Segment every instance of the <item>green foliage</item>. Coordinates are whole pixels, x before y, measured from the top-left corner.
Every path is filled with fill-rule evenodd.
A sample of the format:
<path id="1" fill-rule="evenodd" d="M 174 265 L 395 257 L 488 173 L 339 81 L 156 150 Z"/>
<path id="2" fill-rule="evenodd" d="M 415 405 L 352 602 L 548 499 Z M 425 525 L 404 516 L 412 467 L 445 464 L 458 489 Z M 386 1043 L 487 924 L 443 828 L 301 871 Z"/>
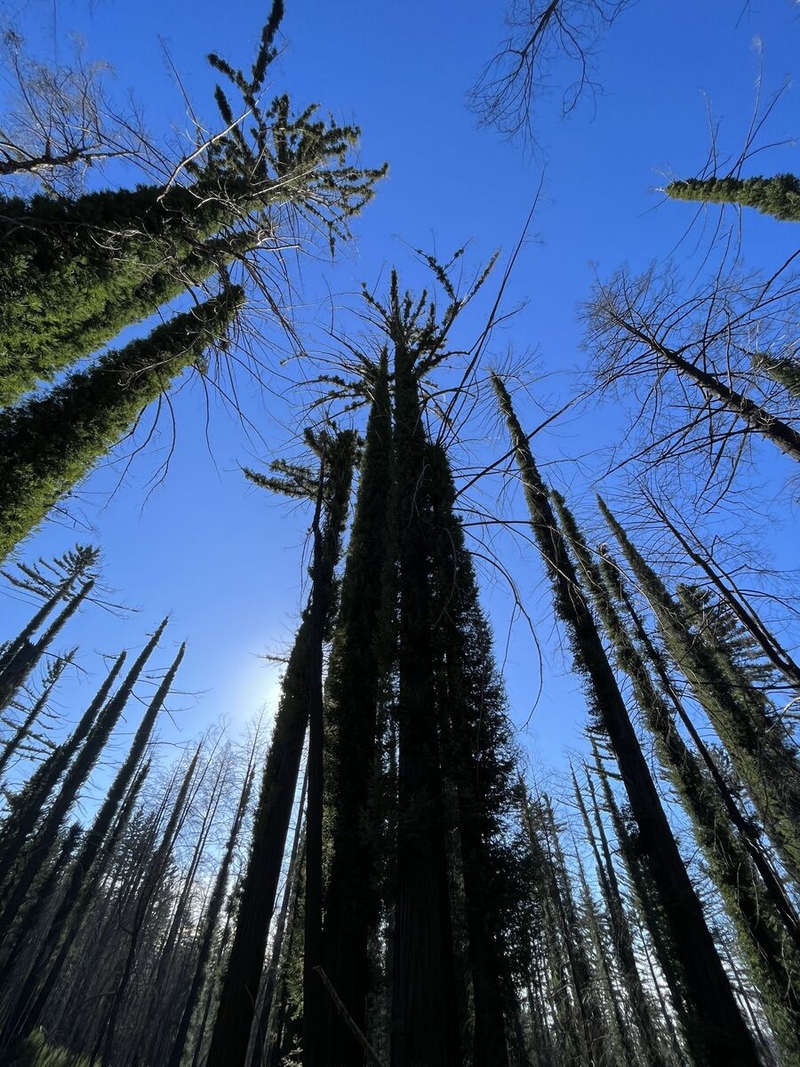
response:
<path id="1" fill-rule="evenodd" d="M 600 618 L 613 647 L 617 664 L 629 677 L 644 720 L 653 735 L 657 756 L 692 826 L 694 836 L 705 857 L 713 881 L 724 900 L 738 935 L 740 946 L 760 990 L 766 1011 L 780 1042 L 786 1065 L 800 1063 L 798 978 L 800 974 L 795 949 L 770 902 L 747 852 L 746 843 L 736 833 L 714 782 L 704 772 L 696 755 L 689 750 L 674 722 L 665 696 L 655 685 L 645 663 L 610 598 L 622 590 L 619 577 L 610 591 L 605 585 L 573 517 L 562 498 L 553 494 L 559 517 L 580 566 Z M 730 613 L 714 612 L 713 598 L 698 589 L 686 588 L 685 597 L 697 611 L 715 620 L 719 640 L 724 633 L 731 649 L 732 665 L 742 656 L 748 665 L 753 643 Z"/>
<path id="2" fill-rule="evenodd" d="M 147 338 L 135 341 L 120 350 L 106 353 L 89 369 L 75 373 L 44 397 L 31 399 L 0 414 L 0 560 L 16 545 L 40 524 L 48 512 L 132 426 L 140 412 L 211 345 L 223 338 L 242 300 L 242 290 L 231 289 L 154 330 Z"/>
<path id="3" fill-rule="evenodd" d="M 795 357 L 784 357 L 774 356 L 764 351 L 753 356 L 752 361 L 755 369 L 765 374 L 786 389 L 792 396 L 800 398 L 800 360 Z"/>
<path id="4" fill-rule="evenodd" d="M 740 651 L 738 646 L 729 647 L 730 635 L 741 632 L 741 625 L 731 619 L 707 626 L 695 600 L 684 586 L 684 603 L 671 596 L 663 580 L 646 562 L 604 503 L 600 500 L 601 511 L 619 543 L 634 576 L 648 600 L 659 625 L 669 655 L 684 675 L 727 751 L 785 865 L 796 883 L 800 883 L 800 772 L 796 748 L 762 691 L 754 687 L 735 659 Z M 716 605 L 721 617 L 723 607 Z"/>
<path id="5" fill-rule="evenodd" d="M 16 1052 L 12 1052 L 8 1067 L 91 1067 L 88 1058 L 81 1056 L 77 1056 L 65 1049 L 49 1045 L 42 1030 L 36 1030 L 27 1037 Z"/>
<path id="6" fill-rule="evenodd" d="M 295 238 L 298 218 L 326 232 L 331 243 L 349 238 L 349 221 L 366 205 L 387 168 L 362 168 L 349 161 L 360 140 L 359 128 L 318 118 L 316 104 L 296 114 L 286 93 L 264 106 L 261 101 L 266 73 L 276 54 L 274 41 L 283 12 L 280 0 L 272 6 L 249 78 L 215 55 L 208 56 L 212 66 L 230 81 L 242 100 L 233 105 L 219 85 L 215 95 L 224 129 L 198 145 L 191 157 L 178 166 L 167 186 L 141 185 L 134 189 L 105 190 L 76 197 L 0 198 L 0 407 L 8 405 L 117 336 L 126 325 L 146 319 L 173 297 L 226 269 L 232 260 L 260 247 L 279 248 L 288 234 Z"/>
<path id="7" fill-rule="evenodd" d="M 683 180 L 670 183 L 664 191 L 673 199 L 711 203 L 728 203 L 755 208 L 760 212 L 784 221 L 800 221 L 800 178 L 788 173 L 768 178 L 760 177 L 741 179 L 733 177 Z"/>
<path id="8" fill-rule="evenodd" d="M 38 196 L 29 201 L 14 199 L 0 202 L 3 219 L 0 247 L 0 408 L 15 402 L 38 383 L 98 349 L 129 324 L 149 317 L 164 303 L 217 271 L 225 258 L 219 242 L 204 240 L 221 227 L 230 214 L 218 200 L 201 200 L 197 192 L 179 187 L 166 192 L 159 186 L 141 186 L 136 189 L 90 193 L 72 201 Z"/>

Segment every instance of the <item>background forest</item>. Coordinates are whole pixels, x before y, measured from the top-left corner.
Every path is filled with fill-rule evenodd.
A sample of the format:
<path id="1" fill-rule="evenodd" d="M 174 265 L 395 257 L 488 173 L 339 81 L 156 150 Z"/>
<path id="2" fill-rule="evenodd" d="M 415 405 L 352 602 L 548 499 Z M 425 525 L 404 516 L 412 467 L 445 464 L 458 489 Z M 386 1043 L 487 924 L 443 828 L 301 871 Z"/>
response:
<path id="1" fill-rule="evenodd" d="M 616 0 L 546 0 L 466 13 L 412 4 L 400 12 L 298 3 L 230 12 L 75 4 L 5 6 L 0 124 L 0 604 L 0 1064 L 116 1067 L 680 1065 L 800 1065 L 800 761 L 797 748 L 796 462 L 800 459 L 797 240 L 800 199 L 791 72 L 798 26 L 795 5 L 654 5 Z"/>

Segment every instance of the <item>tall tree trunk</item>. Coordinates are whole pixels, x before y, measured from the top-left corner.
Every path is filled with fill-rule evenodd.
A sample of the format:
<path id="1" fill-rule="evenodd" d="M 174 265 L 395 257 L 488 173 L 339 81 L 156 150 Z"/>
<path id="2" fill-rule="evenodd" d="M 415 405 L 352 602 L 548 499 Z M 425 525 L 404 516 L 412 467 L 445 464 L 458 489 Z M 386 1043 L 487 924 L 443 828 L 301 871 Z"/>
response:
<path id="1" fill-rule="evenodd" d="M 376 825 L 376 766 L 378 759 L 378 706 L 381 674 L 386 671 L 385 603 L 389 595 L 380 576 L 389 550 L 387 520 L 388 487 L 391 481 L 391 419 L 386 358 L 385 354 L 375 376 L 372 405 L 367 427 L 360 482 L 341 591 L 340 605 L 331 645 L 326 682 L 325 706 L 330 753 L 328 762 L 331 817 L 331 865 L 325 901 L 323 956 L 325 972 L 356 1025 L 364 1031 L 371 982 L 369 944 L 379 919 L 379 829 Z M 363 1051 L 330 997 L 326 996 L 324 1038 L 330 1067 L 362 1067 Z"/>
<path id="2" fill-rule="evenodd" d="M 206 1067 L 244 1067 L 264 961 L 269 927 L 274 908 L 309 715 L 313 671 L 321 655 L 321 640 L 331 614 L 334 572 L 338 562 L 352 476 L 355 440 L 353 435 L 339 434 L 331 446 L 325 490 L 325 518 L 319 560 L 313 565 L 321 568 L 290 655 L 255 817 L 251 852 L 243 882 L 240 906 Z M 280 488 L 274 481 L 263 480 L 269 488 Z M 318 620 L 324 620 L 321 631 Z"/>
<path id="3" fill-rule="evenodd" d="M 397 881 L 395 903 L 391 1067 L 456 1067 L 460 1060 L 445 837 L 441 766 L 435 714 L 434 666 L 431 647 L 432 608 L 427 547 L 430 539 L 426 445 L 415 373 L 416 352 L 400 331 L 395 338 L 395 404 L 394 469 L 399 577 L 399 682 L 397 710 L 399 748 L 398 775 Z"/>
<path id="4" fill-rule="evenodd" d="M 46 935 L 36 963 L 21 987 L 15 1000 L 6 1029 L 8 1035 L 17 1036 L 35 1025 L 66 958 L 66 953 L 74 935 L 77 913 L 95 888 L 96 866 L 115 816 L 136 773 L 157 717 L 171 688 L 185 651 L 185 645 L 181 645 L 178 653 L 147 708 L 125 760 L 117 773 L 69 873 L 66 893 Z"/>
<path id="5" fill-rule="evenodd" d="M 556 610 L 568 627 L 576 665 L 587 681 L 589 697 L 611 741 L 644 849 L 658 890 L 660 903 L 669 925 L 673 949 L 687 994 L 687 1005 L 692 1018 L 686 1034 L 695 1064 L 715 1064 L 723 1052 L 731 1065 L 758 1065 L 758 1056 L 708 928 L 701 905 L 682 860 L 651 775 L 556 521 L 543 483 L 502 381 L 495 375 L 493 381 L 508 426 L 522 478 L 533 529 L 555 590 Z"/>
<path id="6" fill-rule="evenodd" d="M 16 872 L 12 890 L 3 900 L 3 911 L 0 917 L 0 939 L 4 939 L 9 928 L 21 909 L 30 910 L 35 908 L 35 900 L 28 899 L 28 891 L 42 864 L 46 861 L 61 824 L 76 801 L 80 790 L 91 773 L 123 711 L 147 661 L 157 645 L 167 623 L 165 619 L 137 659 L 117 692 L 99 713 L 82 748 L 68 770 L 58 793 L 23 854 L 22 868 Z M 80 723 L 75 733 L 79 736 L 84 732 L 84 723 Z M 65 748 L 74 749 L 75 734 Z M 51 780 L 56 767 L 51 767 L 46 777 Z M 85 720 L 97 702 L 97 698 L 86 712 Z M 110 687 L 108 678 L 101 692 Z M 17 837 L 24 828 L 21 824 L 17 829 Z M 66 753 L 58 753 L 61 763 Z M 116 667 L 109 677 L 116 676 Z M 19 936 L 23 936 L 24 930 L 19 930 Z"/>
<path id="7" fill-rule="evenodd" d="M 732 761 L 735 770 L 747 787 L 754 804 L 775 846 L 796 884 L 800 885 L 800 767 L 795 746 L 783 737 L 765 712 L 763 700 L 758 693 L 749 700 L 749 687 L 726 674 L 726 657 L 700 634 L 693 632 L 682 606 L 670 595 L 661 579 L 647 564 L 602 500 L 600 507 L 657 619 L 669 653 L 687 679 L 699 704 L 703 707 Z"/>
<path id="8" fill-rule="evenodd" d="M 122 652 L 117 659 L 67 741 L 57 746 L 51 754 L 39 767 L 18 794 L 10 801 L 11 811 L 0 827 L 0 885 L 5 879 L 15 856 L 19 853 L 25 842 L 32 834 L 47 801 L 75 753 L 91 729 L 125 661 L 126 653 Z"/>

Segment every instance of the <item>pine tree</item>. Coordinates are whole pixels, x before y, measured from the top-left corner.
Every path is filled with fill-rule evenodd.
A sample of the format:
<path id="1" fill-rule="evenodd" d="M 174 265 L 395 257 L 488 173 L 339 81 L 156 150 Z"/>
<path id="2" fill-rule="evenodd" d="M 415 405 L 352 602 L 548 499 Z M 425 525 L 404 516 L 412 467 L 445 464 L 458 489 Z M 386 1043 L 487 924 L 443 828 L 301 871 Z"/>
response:
<path id="1" fill-rule="evenodd" d="M 773 721 L 765 706 L 763 696 L 745 683 L 732 667 L 730 659 L 718 642 L 692 628 L 683 608 L 668 592 L 662 580 L 647 564 L 604 503 L 600 500 L 600 507 L 656 617 L 670 655 L 687 678 L 698 702 L 704 709 L 729 755 L 738 774 L 745 783 L 755 806 L 775 846 L 796 882 L 800 882 L 800 776 L 795 748 L 785 737 L 781 726 Z"/>
<path id="2" fill-rule="evenodd" d="M 325 698 L 326 742 L 329 747 L 326 790 L 333 799 L 330 832 L 331 862 L 325 902 L 323 965 L 327 976 L 356 1025 L 364 1031 L 371 978 L 369 946 L 379 919 L 380 829 L 374 825 L 379 759 L 378 712 L 381 678 L 387 662 L 383 618 L 385 594 L 379 571 L 389 551 L 387 505 L 391 471 L 392 432 L 386 354 L 370 375 L 371 407 L 365 438 L 359 488 L 340 595 L 340 603 L 329 656 Z M 361 1067 L 364 1052 L 328 997 L 326 1001 L 325 1040 L 329 1064 L 339 1067 Z"/>
<path id="3" fill-rule="evenodd" d="M 0 757 L 0 775 L 4 774 L 9 763 L 16 753 L 24 746 L 29 746 L 33 739 L 32 728 L 44 714 L 47 708 L 53 691 L 67 667 L 73 662 L 77 649 L 73 649 L 67 655 L 56 657 L 47 667 L 44 673 L 41 690 L 37 698 L 33 700 L 22 721 L 14 730 L 11 737 L 4 743 Z M 0 878 L 2 878 L 3 863 L 0 859 Z"/>
<path id="4" fill-rule="evenodd" d="M 242 886 L 238 916 L 209 1052 L 208 1067 L 228 1067 L 245 1061 L 288 830 L 309 716 L 314 671 L 318 669 L 322 637 L 318 623 L 327 628 L 334 605 L 333 586 L 347 510 L 355 447 L 355 436 L 345 431 L 335 437 L 326 433 L 318 437 L 308 432 L 305 440 L 318 456 L 327 450 L 323 480 L 304 467 L 283 463 L 272 465 L 279 477 L 271 478 L 249 472 L 251 479 L 265 488 L 315 500 L 321 490 L 324 507 L 323 525 L 315 546 L 315 574 L 310 602 L 305 611 L 288 662 L 255 814 L 251 849 Z"/>
<path id="5" fill-rule="evenodd" d="M 88 559 L 78 563 L 75 572 L 67 576 L 57 591 L 52 594 L 19 635 L 4 648 L 0 661 L 0 709 L 8 706 L 14 695 L 24 684 L 34 669 L 48 651 L 53 641 L 88 597 L 95 585 L 96 578 L 90 573 L 77 591 L 73 590 L 73 584 L 90 565 Z M 38 640 L 32 640 L 34 634 L 49 613 L 62 599 L 68 601 Z M 22 736 L 28 730 L 24 726 Z M 96 560 L 96 553 L 91 559 Z"/>
<path id="6" fill-rule="evenodd" d="M 233 105 L 219 84 L 214 94 L 224 129 L 179 166 L 168 185 L 91 193 L 74 199 L 37 196 L 30 200 L 4 199 L 0 291 L 0 407 L 16 402 L 37 384 L 95 351 L 131 323 L 147 318 L 173 297 L 225 269 L 231 260 L 257 248 L 281 248 L 283 234 L 299 215 L 325 227 L 332 239 L 347 237 L 348 220 L 367 203 L 385 169 L 357 168 L 347 161 L 361 134 L 357 128 L 319 120 L 314 106 L 294 116 L 287 95 L 278 96 L 266 107 L 262 102 L 266 76 L 277 53 L 275 38 L 283 13 L 282 0 L 274 0 L 251 71 L 245 74 L 214 54 L 207 58 L 240 97 Z M 246 123 L 238 122 L 233 111 L 247 114 Z"/>
<path id="7" fill-rule="evenodd" d="M 409 294 L 401 295 L 396 274 L 392 276 L 388 307 L 383 309 L 386 332 L 394 347 L 393 513 L 397 531 L 398 606 L 398 692 L 395 716 L 398 726 L 398 807 L 394 938 L 392 972 L 392 1067 L 413 1067 L 426 1062 L 455 1067 L 459 1058 L 453 948 L 449 898 L 442 775 L 435 707 L 434 665 L 431 635 L 434 620 L 428 558 L 430 495 L 427 450 L 418 383 L 427 365 L 441 358 L 445 335 L 432 310 L 426 315 L 425 297 L 415 302 Z"/>
<path id="8" fill-rule="evenodd" d="M 752 360 L 754 367 L 782 386 L 794 397 L 800 397 L 800 362 L 796 357 L 776 356 L 770 353 L 757 353 Z"/>
<path id="9" fill-rule="evenodd" d="M 11 862 L 32 832 L 48 799 L 78 748 L 88 734 L 122 667 L 126 656 L 124 651 L 117 659 L 67 741 L 55 748 L 17 793 L 9 801 L 10 812 L 0 825 L 0 885 L 5 878 Z"/>
<path id="10" fill-rule="evenodd" d="M 225 222 L 225 212 L 220 201 L 202 201 L 198 192 L 183 188 L 140 187 L 135 190 L 89 193 L 74 201 L 37 196 L 31 201 L 10 200 L 2 204 L 7 229 L 2 242 L 4 255 L 0 278 L 4 309 L 0 324 L 0 408 L 14 404 L 36 387 L 112 340 L 129 324 L 148 318 L 171 299 L 219 271 L 225 260 L 225 241 L 205 239 Z M 243 241 L 229 238 L 232 250 Z M 257 233 L 252 233 L 250 243 L 257 243 Z"/>
<path id="11" fill-rule="evenodd" d="M 633 627 L 633 633 L 643 657 L 654 673 L 661 691 L 671 705 L 687 732 L 703 763 L 704 771 L 712 779 L 728 817 L 736 829 L 750 859 L 758 871 L 771 904 L 796 946 L 800 949 L 800 919 L 787 891 L 784 879 L 778 875 L 771 855 L 763 840 L 763 830 L 750 811 L 743 810 L 741 796 L 735 796 L 728 779 L 711 750 L 701 736 L 687 711 L 672 679 L 666 656 L 653 642 L 627 589 L 619 567 L 611 557 L 607 545 L 600 549 L 600 569 L 609 594 L 622 605 Z"/>
<path id="12" fill-rule="evenodd" d="M 15 851 L 17 860 L 10 884 L 5 890 L 2 899 L 3 910 L 0 919 L 0 939 L 5 940 L 10 925 L 21 909 L 35 912 L 35 897 L 29 896 L 29 890 L 40 869 L 47 861 L 62 824 L 95 766 L 123 712 L 135 685 L 166 627 L 165 619 L 140 654 L 117 692 L 103 707 L 103 701 L 122 663 L 121 656 L 92 703 L 67 744 L 56 750 L 49 761 L 40 767 L 24 789 L 24 795 L 14 809 L 13 833 L 3 833 L 3 853 Z M 78 748 L 83 734 L 86 740 L 67 769 L 59 790 L 35 831 L 31 821 L 41 813 L 40 799 L 45 787 L 54 787 L 62 768 Z"/>
<path id="13" fill-rule="evenodd" d="M 242 290 L 235 287 L 158 327 L 145 339 L 134 341 L 120 350 L 107 352 L 89 369 L 75 373 L 41 399 L 35 398 L 0 414 L 0 559 L 40 525 L 48 511 L 86 475 L 96 461 L 118 442 L 145 406 L 154 400 L 187 367 L 198 360 L 209 346 L 222 340 L 243 298 Z"/>
<path id="14" fill-rule="evenodd" d="M 109 853 L 113 835 L 120 832 L 121 823 L 114 830 L 113 824 L 132 782 L 140 777 L 139 771 L 144 752 L 157 718 L 170 691 L 185 651 L 183 644 L 148 705 L 123 763 L 116 775 L 69 871 L 65 893 L 57 910 L 51 921 L 36 960 L 14 999 L 6 1029 L 7 1035 L 15 1037 L 36 1025 L 43 1008 L 63 966 L 76 934 L 80 912 L 96 888 L 97 868 L 102 862 L 104 848 Z"/>
<path id="15" fill-rule="evenodd" d="M 438 660 L 436 668 L 443 767 L 446 785 L 455 790 L 461 876 L 463 880 L 472 1010 L 474 1017 L 471 1056 L 474 1067 L 507 1066 L 505 985 L 508 979 L 506 914 L 515 904 L 513 888 L 519 883 L 518 859 L 506 841 L 513 805 L 515 760 L 511 750 L 510 727 L 506 718 L 504 690 L 494 662 L 490 630 L 479 603 L 477 582 L 461 524 L 455 514 L 456 493 L 449 462 L 443 447 L 431 444 L 427 450 L 431 489 L 434 616 L 439 620 L 432 637 Z"/>
<path id="16" fill-rule="evenodd" d="M 800 179 L 789 173 L 768 178 L 758 177 L 743 179 L 733 177 L 683 180 L 672 182 L 663 191 L 673 199 L 708 203 L 728 203 L 754 208 L 762 213 L 784 221 L 800 221 Z"/>
<path id="17" fill-rule="evenodd" d="M 576 666 L 587 682 L 587 695 L 603 728 L 611 741 L 656 887 L 686 991 L 691 1022 L 686 1035 L 696 1064 L 713 1063 L 723 1046 L 733 1062 L 752 1065 L 758 1062 L 753 1042 L 746 1028 L 708 927 L 698 898 L 687 873 L 601 641 L 534 460 L 502 381 L 494 374 L 493 383 L 509 429 L 531 517 L 532 526 L 555 591 L 556 611 L 568 627 Z"/>
<path id="18" fill-rule="evenodd" d="M 782 929 L 779 917 L 774 914 L 743 841 L 737 835 L 713 783 L 704 776 L 697 758 L 689 751 L 672 718 L 665 698 L 657 691 L 648 672 L 616 610 L 572 514 L 558 494 L 552 493 L 558 516 L 581 569 L 599 617 L 611 641 L 617 664 L 630 677 L 636 701 L 654 738 L 657 756 L 691 823 L 696 841 L 703 851 L 712 878 L 723 899 L 737 931 L 742 950 L 760 990 L 767 1014 L 779 1039 L 785 1063 L 800 1063 L 800 1018 L 797 991 L 800 957 Z"/>

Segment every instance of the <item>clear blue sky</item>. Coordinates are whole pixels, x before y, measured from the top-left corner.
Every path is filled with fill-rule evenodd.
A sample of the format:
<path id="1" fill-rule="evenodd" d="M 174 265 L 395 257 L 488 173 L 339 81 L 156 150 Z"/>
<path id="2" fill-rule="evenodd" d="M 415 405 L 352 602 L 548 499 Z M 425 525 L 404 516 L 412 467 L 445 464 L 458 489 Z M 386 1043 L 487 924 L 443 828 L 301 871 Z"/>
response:
<path id="1" fill-rule="evenodd" d="M 510 253 L 541 184 L 534 224 L 506 294 L 506 308 L 525 305 L 492 339 L 485 360 L 503 361 L 510 350 L 531 371 L 531 396 L 519 401 L 521 421 L 532 427 L 576 389 L 587 358 L 574 312 L 594 279 L 625 263 L 639 269 L 677 249 L 688 273 L 696 263 L 700 229 L 682 241 L 695 209 L 665 201 L 656 189 L 672 176 L 691 176 L 702 167 L 711 144 L 707 108 L 719 126 L 719 145 L 735 157 L 744 141 L 760 72 L 767 97 L 791 72 L 800 41 L 800 8 L 786 0 L 744 3 L 639 0 L 614 26 L 600 46 L 594 68 L 604 93 L 561 122 L 558 87 L 571 74 L 553 67 L 554 92 L 540 103 L 536 154 L 479 126 L 464 105 L 469 89 L 504 33 L 501 5 L 410 2 L 398 5 L 288 0 L 283 27 L 285 50 L 274 71 L 274 90 L 288 90 L 298 106 L 317 101 L 337 117 L 362 126 L 364 165 L 390 161 L 390 174 L 355 227 L 356 241 L 331 263 L 321 247 L 296 276 L 302 299 L 294 311 L 311 351 L 332 347 L 324 335 L 333 304 L 357 309 L 360 283 L 375 284 L 394 264 L 412 289 L 428 283 L 412 250 L 436 251 L 442 258 L 469 241 L 468 263 L 474 270 L 497 249 Z M 118 486 L 122 463 L 102 468 L 85 483 L 71 509 L 94 529 L 89 535 L 52 522 L 20 552 L 23 559 L 62 552 L 78 538 L 103 545 L 107 583 L 141 613 L 125 622 L 92 611 L 71 633 L 90 649 L 107 653 L 135 644 L 168 611 L 173 619 L 159 665 L 166 665 L 180 639 L 190 643 L 178 687 L 189 695 L 172 699 L 181 736 L 188 738 L 220 716 L 243 722 L 276 693 L 276 667 L 264 667 L 258 654 L 283 650 L 291 638 L 304 585 L 307 514 L 247 487 L 238 467 L 293 452 L 301 394 L 277 370 L 281 355 L 267 331 L 264 352 L 276 369 L 275 392 L 261 397 L 243 381 L 246 412 L 272 446 L 271 454 L 219 404 L 213 402 L 207 440 L 205 398 L 198 382 L 186 382 L 172 401 L 177 435 L 167 474 L 154 486 L 149 483 L 171 444 L 170 419 L 163 416 L 155 439 Z M 203 56 L 212 49 L 239 65 L 251 61 L 264 13 L 263 5 L 107 0 L 17 1 L 5 4 L 6 18 L 23 31 L 39 56 L 69 60 L 71 29 L 84 35 L 89 58 L 110 61 L 119 98 L 132 91 L 154 136 L 185 128 L 186 118 L 172 66 L 197 109 L 213 124 L 212 81 Z M 557 761 L 564 745 L 578 745 L 584 707 L 552 632 L 549 591 L 536 558 L 499 542 L 537 624 L 546 659 L 544 689 L 523 739 L 534 737 L 544 762 Z M 604 467 L 594 450 L 610 441 L 622 422 L 613 405 L 590 402 L 534 444 L 555 481 L 578 501 Z M 527 724 L 539 683 L 535 649 L 519 625 L 508 646 L 508 679 L 514 719 Z M 745 253 L 754 266 L 771 266 L 794 249 L 797 228 L 748 215 L 744 220 Z M 480 457 L 506 451 L 495 420 L 483 412 L 463 430 Z M 786 93 L 761 140 L 783 142 L 800 129 L 795 90 Z M 504 586 L 486 573 L 486 593 L 503 658 L 510 601 Z M 758 156 L 748 173 L 800 172 L 797 148 L 787 144 Z M 501 265 L 460 336 L 469 344 L 499 280 Z M 758 542 L 765 536 L 758 517 L 740 511 L 730 521 Z M 0 600 L 10 635 L 29 609 L 13 598 Z M 346 312 L 336 319 L 337 329 L 358 330 L 356 318 Z M 765 498 L 780 485 L 781 471 L 766 476 Z M 484 491 L 492 508 L 503 486 L 495 480 Z M 791 547 L 791 532 L 781 526 L 775 549 Z M 506 514 L 523 518 L 521 504 L 502 499 Z"/>

